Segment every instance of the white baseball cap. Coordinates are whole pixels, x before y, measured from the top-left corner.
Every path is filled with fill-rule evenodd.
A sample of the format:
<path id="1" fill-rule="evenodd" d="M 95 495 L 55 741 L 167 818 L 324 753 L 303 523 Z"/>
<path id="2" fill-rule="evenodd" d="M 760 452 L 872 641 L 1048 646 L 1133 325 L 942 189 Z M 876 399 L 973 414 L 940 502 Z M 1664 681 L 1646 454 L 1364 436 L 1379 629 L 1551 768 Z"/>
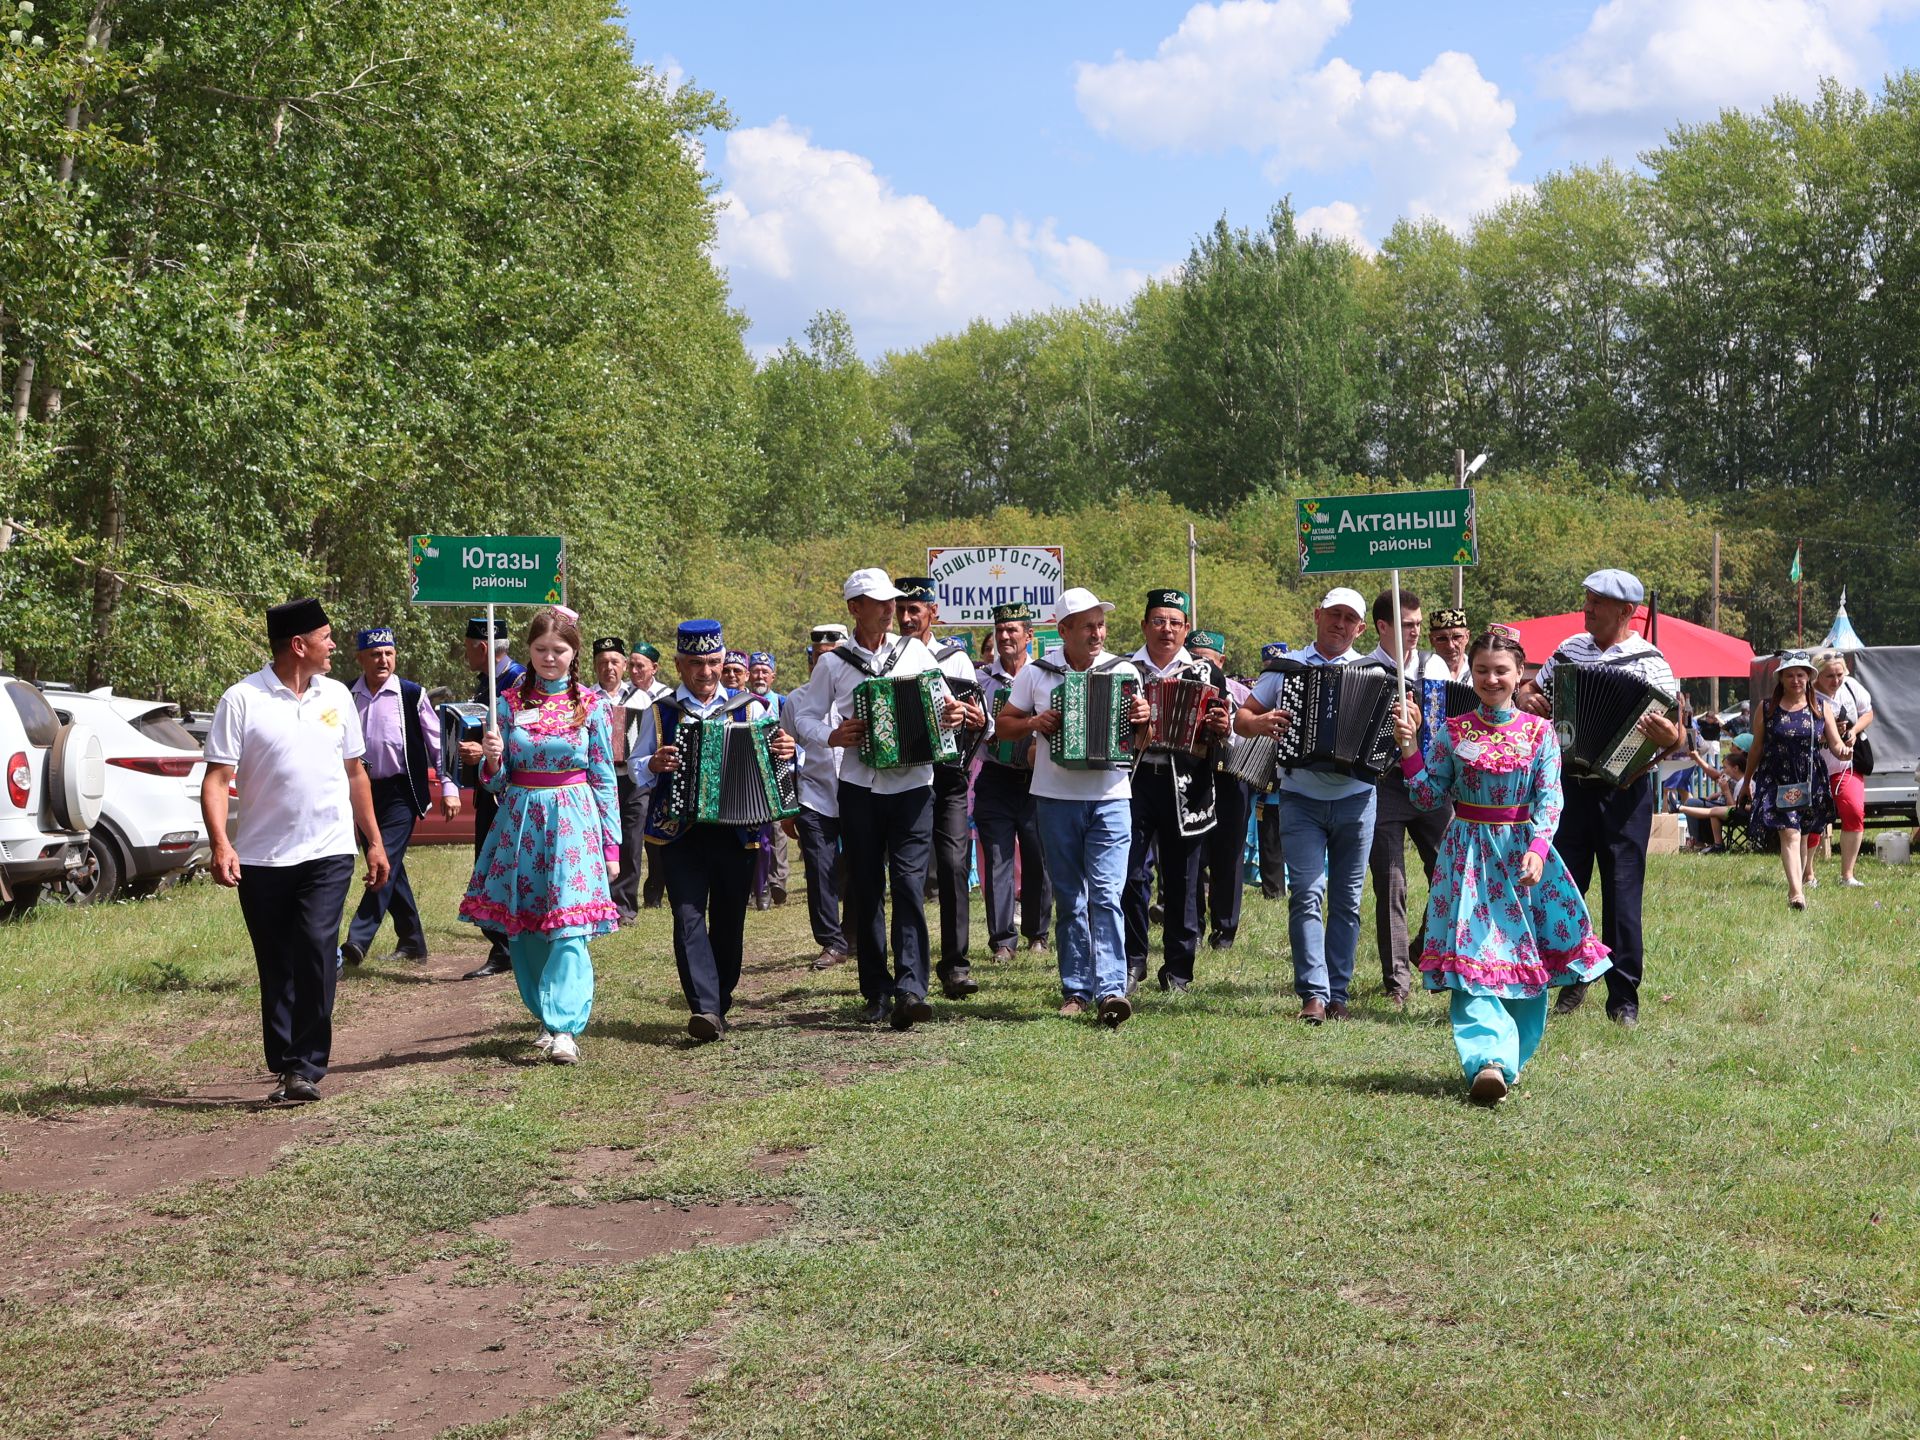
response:
<path id="1" fill-rule="evenodd" d="M 1320 601 L 1317 608 L 1325 609 L 1337 607 L 1344 607 L 1353 611 L 1355 615 L 1364 618 L 1367 613 L 1366 602 L 1356 590 L 1346 587 L 1337 587 L 1328 591 Z"/>
<path id="2" fill-rule="evenodd" d="M 1101 601 L 1091 590 L 1076 587 L 1067 590 L 1060 597 L 1057 610 L 1057 619 L 1062 620 L 1070 616 L 1097 608 L 1106 613 L 1112 612 L 1116 606 L 1111 602 Z"/>
<path id="3" fill-rule="evenodd" d="M 894 600 L 903 593 L 894 586 L 885 570 L 878 568 L 868 568 L 854 571 L 843 584 L 843 599 L 863 598 Z"/>

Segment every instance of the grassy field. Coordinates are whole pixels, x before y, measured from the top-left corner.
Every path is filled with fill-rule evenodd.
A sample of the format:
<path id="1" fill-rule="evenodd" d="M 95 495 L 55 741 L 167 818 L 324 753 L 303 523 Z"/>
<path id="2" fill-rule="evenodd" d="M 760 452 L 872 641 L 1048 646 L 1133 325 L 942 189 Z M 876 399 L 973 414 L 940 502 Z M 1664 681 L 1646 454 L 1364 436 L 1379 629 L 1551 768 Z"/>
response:
<path id="1" fill-rule="evenodd" d="M 525 1064 L 530 1026 L 501 986 L 487 1000 L 497 1024 L 456 1058 L 330 1097 L 266 1174 L 182 1185 L 134 1200 L 11 1193 L 0 1199 L 0 1435 L 148 1434 L 214 1380 L 302 1354 L 303 1334 L 341 1324 L 367 1282 L 449 1263 L 460 1284 L 523 1286 L 528 1323 L 570 1317 L 565 1394 L 462 1434 L 573 1437 L 680 1432 L 731 1436 L 1912 1436 L 1920 1427 L 1920 874 L 1863 861 L 1864 892 L 1824 885 L 1793 915 L 1771 858 L 1656 858 L 1648 894 L 1650 975 L 1637 1034 L 1607 1025 L 1597 1004 L 1556 1022 L 1513 1099 L 1493 1113 L 1466 1106 L 1441 1003 L 1422 996 L 1402 1015 L 1379 1000 L 1369 922 L 1355 1023 L 1309 1031 L 1295 1024 L 1282 907 L 1251 897 L 1240 945 L 1202 960 L 1189 997 L 1150 996 L 1120 1033 L 1056 1019 L 1057 986 L 1040 959 L 979 969 L 982 995 L 904 1036 L 855 1028 L 850 973 L 811 974 L 801 908 L 750 917 L 754 1004 L 728 1044 L 691 1050 L 660 912 L 595 948 L 600 991 L 578 1071 Z M 0 1090 L 16 1133 L 134 1113 L 149 1130 L 216 1136 L 239 1112 L 143 1110 L 138 1101 L 259 1063 L 252 969 L 233 897 L 201 884 L 155 903 L 39 914 L 0 933 Z M 544 1202 L 601 1204 L 636 1197 L 789 1203 L 792 1217 L 773 1237 L 613 1265 L 528 1266 L 475 1225 Z M 373 964 L 342 986 L 341 1031 L 421 1003 L 406 966 Z M 442 849 L 411 861 L 439 950 L 471 945 L 451 917 L 464 857 Z M 718 1357 L 678 1411 L 648 1399 L 649 1360 L 689 1341 Z M 50 1283 L 29 1264 L 85 1221 L 88 1257 Z M 631 1150 L 631 1163 L 581 1179 L 573 1155 L 594 1146 Z M 760 1157 L 800 1151 L 783 1172 Z"/>

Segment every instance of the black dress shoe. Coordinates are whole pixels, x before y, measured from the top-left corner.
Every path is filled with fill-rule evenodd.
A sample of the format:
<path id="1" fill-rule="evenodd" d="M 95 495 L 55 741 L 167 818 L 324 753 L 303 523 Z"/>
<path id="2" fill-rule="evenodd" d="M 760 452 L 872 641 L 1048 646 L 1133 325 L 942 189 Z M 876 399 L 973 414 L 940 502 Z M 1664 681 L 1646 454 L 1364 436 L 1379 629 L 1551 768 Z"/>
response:
<path id="1" fill-rule="evenodd" d="M 1163 923 L 1164 917 L 1163 907 L 1157 902 L 1150 904 L 1148 914 L 1148 925 L 1159 925 Z"/>
<path id="2" fill-rule="evenodd" d="M 275 1105 L 312 1103 L 320 1100 L 320 1094 L 315 1083 L 300 1075 L 290 1072 L 279 1077 L 279 1085 L 269 1095 L 268 1102 Z"/>
<path id="3" fill-rule="evenodd" d="M 1190 983 L 1188 979 L 1173 974 L 1163 967 L 1158 971 L 1157 978 L 1159 987 L 1163 992 L 1186 993 L 1189 989 Z"/>
<path id="4" fill-rule="evenodd" d="M 1627 1004 L 1608 1010 L 1608 1018 L 1624 1030 L 1631 1031 L 1637 1028 L 1638 1018 L 1637 1005 Z"/>
<path id="5" fill-rule="evenodd" d="M 1236 935 L 1232 932 L 1216 932 L 1209 940 L 1210 948 L 1215 951 L 1228 951 L 1234 946 Z"/>
<path id="6" fill-rule="evenodd" d="M 690 1017 L 687 1026 L 688 1035 L 697 1042 L 703 1043 L 718 1040 L 727 1028 L 724 1019 L 720 1016 L 708 1013 L 696 1013 Z"/>
<path id="7" fill-rule="evenodd" d="M 883 998 L 871 1001 L 864 1005 L 857 1017 L 860 1023 L 873 1025 L 888 1021 L 890 1010 L 889 1002 Z"/>
<path id="8" fill-rule="evenodd" d="M 939 976 L 944 996 L 950 1000 L 962 1000 L 978 992 L 979 985 L 971 976 L 970 967 L 964 963 L 941 967 Z"/>
<path id="9" fill-rule="evenodd" d="M 902 991 L 895 995 L 890 1020 L 893 1029 L 903 1031 L 918 1023 L 923 1023 L 932 1019 L 933 1011 L 929 1001 L 924 997 Z"/>
<path id="10" fill-rule="evenodd" d="M 359 966 L 365 961 L 365 952 L 361 947 L 350 942 L 344 942 L 339 947 L 341 960 L 344 965 L 351 966 Z"/>
<path id="11" fill-rule="evenodd" d="M 1585 1000 L 1588 987 L 1585 983 L 1564 986 L 1554 1006 L 1554 1013 L 1558 1015 L 1569 1015 L 1576 1011 Z"/>
<path id="12" fill-rule="evenodd" d="M 490 957 L 485 963 L 473 970 L 464 974 L 461 978 L 470 980 L 491 977 L 511 973 L 511 961 L 497 961 Z"/>
<path id="13" fill-rule="evenodd" d="M 417 949 L 410 947 L 397 947 L 388 958 L 392 960 L 402 960 L 414 963 L 423 963 L 429 958 L 427 952 L 423 949 Z"/>

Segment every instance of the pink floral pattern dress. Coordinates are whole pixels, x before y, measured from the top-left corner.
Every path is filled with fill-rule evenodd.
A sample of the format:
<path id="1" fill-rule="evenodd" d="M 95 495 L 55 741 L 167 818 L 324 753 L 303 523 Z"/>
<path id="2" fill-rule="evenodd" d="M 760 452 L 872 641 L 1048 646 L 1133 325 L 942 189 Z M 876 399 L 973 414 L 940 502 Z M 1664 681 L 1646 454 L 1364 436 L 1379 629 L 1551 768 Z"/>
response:
<path id="1" fill-rule="evenodd" d="M 585 725 L 577 725 L 566 681 L 536 682 L 544 692 L 536 706 L 518 710 L 519 686 L 498 698 L 497 716 L 505 747 L 503 769 L 480 782 L 501 798 L 498 813 L 480 852 L 459 913 L 461 919 L 512 935 L 533 932 L 550 939 L 601 934 L 616 930 L 618 912 L 609 895 L 607 860 L 617 858 L 621 829 L 612 756 L 611 708 L 598 687 L 580 687 L 587 709 Z M 543 785 L 514 782 L 541 774 L 580 777 L 573 783 Z"/>
<path id="2" fill-rule="evenodd" d="M 1422 810 L 1435 810 L 1451 799 L 1456 812 L 1443 840 L 1428 903 L 1425 946 L 1418 962 L 1427 988 L 1515 999 L 1537 997 L 1547 988 L 1588 981 L 1610 968 L 1607 949 L 1594 935 L 1585 902 L 1551 844 L 1563 806 L 1560 754 L 1551 724 L 1542 718 L 1514 710 L 1490 712 L 1484 706 L 1446 722 L 1427 755 L 1403 760 L 1410 798 Z M 1542 878 L 1530 889 L 1519 885 L 1522 861 L 1529 850 L 1543 856 Z"/>

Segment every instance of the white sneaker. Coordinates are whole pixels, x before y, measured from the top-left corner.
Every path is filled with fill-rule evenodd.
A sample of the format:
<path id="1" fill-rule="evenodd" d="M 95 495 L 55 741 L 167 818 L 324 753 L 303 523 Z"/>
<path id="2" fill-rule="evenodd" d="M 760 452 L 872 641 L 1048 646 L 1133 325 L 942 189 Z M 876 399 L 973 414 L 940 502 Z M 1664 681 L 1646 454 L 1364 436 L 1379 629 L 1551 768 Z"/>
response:
<path id="1" fill-rule="evenodd" d="M 1818 878 L 1812 875 L 1807 875 L 1805 882 L 1805 889 L 1818 888 L 1819 883 Z"/>
<path id="2" fill-rule="evenodd" d="M 559 1033 L 551 1036 L 550 1057 L 555 1064 L 570 1065 L 578 1063 L 580 1057 L 576 1041 L 571 1034 Z"/>
<path id="3" fill-rule="evenodd" d="M 536 1050 L 544 1054 L 549 1053 L 552 1049 L 555 1036 L 543 1029 L 535 1045 Z"/>
<path id="4" fill-rule="evenodd" d="M 1850 888 L 1866 888 L 1863 882 L 1854 877 L 1848 877 L 1843 880 L 1843 885 Z"/>

